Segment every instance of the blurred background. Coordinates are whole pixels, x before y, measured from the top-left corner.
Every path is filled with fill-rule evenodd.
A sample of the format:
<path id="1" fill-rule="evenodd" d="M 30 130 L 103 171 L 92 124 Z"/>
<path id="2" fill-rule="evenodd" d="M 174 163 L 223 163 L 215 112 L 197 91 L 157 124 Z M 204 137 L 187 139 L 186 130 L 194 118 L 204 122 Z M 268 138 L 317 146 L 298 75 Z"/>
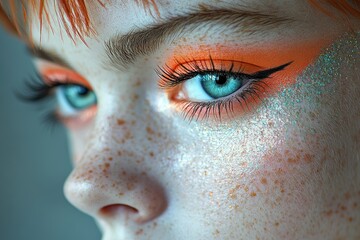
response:
<path id="1" fill-rule="evenodd" d="M 8 35 L 4 30 L 0 28 L 0 163 L 0 240 L 62 240 L 75 239 L 98 240 L 101 236 L 93 220 L 76 209 L 67 202 L 63 194 L 63 184 L 71 169 L 71 165 L 66 140 L 65 130 L 61 127 L 55 127 L 53 131 L 43 123 L 40 106 L 31 105 L 23 102 L 16 98 L 14 92 L 24 91 L 24 80 L 36 74 L 25 46 L 14 37 Z"/>

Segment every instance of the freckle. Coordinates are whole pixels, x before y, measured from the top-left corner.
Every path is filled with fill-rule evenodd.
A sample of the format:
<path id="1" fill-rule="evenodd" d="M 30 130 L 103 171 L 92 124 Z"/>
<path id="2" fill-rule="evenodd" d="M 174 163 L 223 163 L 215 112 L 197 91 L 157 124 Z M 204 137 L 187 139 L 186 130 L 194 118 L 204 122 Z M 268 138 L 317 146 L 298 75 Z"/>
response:
<path id="1" fill-rule="evenodd" d="M 123 125 L 127 122 L 126 121 L 122 119 L 118 119 L 117 122 L 118 125 Z"/>
<path id="2" fill-rule="evenodd" d="M 333 213 L 333 212 L 334 211 L 330 210 L 326 212 L 325 211 L 325 215 L 329 217 L 331 217 Z"/>
<path id="3" fill-rule="evenodd" d="M 296 160 L 293 158 L 288 158 L 288 162 L 291 163 L 296 163 Z"/>
<path id="4" fill-rule="evenodd" d="M 350 194 L 351 193 L 347 192 L 344 194 L 345 200 L 349 200 L 350 198 Z"/>
<path id="5" fill-rule="evenodd" d="M 111 157 L 109 157 L 108 160 L 111 161 L 114 159 Z"/>
<path id="6" fill-rule="evenodd" d="M 119 151 L 117 152 L 118 156 L 121 156 L 123 154 L 121 153 L 123 152 Z"/>
<path id="7" fill-rule="evenodd" d="M 283 193 L 286 191 L 283 189 L 282 188 L 280 192 Z"/>
<path id="8" fill-rule="evenodd" d="M 339 208 L 343 211 L 346 211 L 347 210 L 346 206 L 342 206 Z"/>
<path id="9" fill-rule="evenodd" d="M 122 175 L 126 176 L 127 175 L 126 171 L 122 171 Z"/>
<path id="10" fill-rule="evenodd" d="M 124 194 L 125 193 L 121 192 L 120 191 L 119 196 L 123 196 Z"/>
<path id="11" fill-rule="evenodd" d="M 251 192 L 250 195 L 251 197 L 255 197 L 257 194 L 255 192 Z"/>
<path id="12" fill-rule="evenodd" d="M 273 127 L 274 125 L 275 124 L 271 121 L 269 121 L 268 124 L 269 127 Z"/>
<path id="13" fill-rule="evenodd" d="M 353 220 L 352 216 L 351 218 L 350 216 L 348 219 L 349 222 L 352 222 Z"/>
<path id="14" fill-rule="evenodd" d="M 353 208 L 357 208 L 358 204 L 356 202 L 354 203 L 353 204 Z"/>
<path id="15" fill-rule="evenodd" d="M 90 173 L 90 174 L 94 172 L 91 170 L 89 170 L 88 173 Z"/>
<path id="16" fill-rule="evenodd" d="M 127 188 L 129 191 L 133 189 L 134 187 L 134 183 L 132 182 L 128 182 L 127 184 Z"/>
<path id="17" fill-rule="evenodd" d="M 149 127 L 146 128 L 147 133 L 151 135 L 154 134 L 154 131 Z"/>
<path id="18" fill-rule="evenodd" d="M 309 154 L 305 154 L 304 156 L 304 160 L 307 164 L 308 163 L 312 162 L 312 156 Z"/>
<path id="19" fill-rule="evenodd" d="M 276 222 L 275 225 L 277 227 L 280 225 L 279 222 Z"/>
<path id="20" fill-rule="evenodd" d="M 144 232 L 143 229 L 139 229 L 136 233 L 136 235 L 140 235 Z"/>
<path id="21" fill-rule="evenodd" d="M 154 157 L 154 153 L 152 152 L 149 153 L 150 157 Z"/>
<path id="22" fill-rule="evenodd" d="M 126 139 L 132 139 L 133 138 L 133 134 L 129 131 L 127 133 L 126 131 L 125 138 Z"/>
<path id="23" fill-rule="evenodd" d="M 267 179 L 266 178 L 262 178 L 261 181 L 262 184 L 267 184 Z"/>

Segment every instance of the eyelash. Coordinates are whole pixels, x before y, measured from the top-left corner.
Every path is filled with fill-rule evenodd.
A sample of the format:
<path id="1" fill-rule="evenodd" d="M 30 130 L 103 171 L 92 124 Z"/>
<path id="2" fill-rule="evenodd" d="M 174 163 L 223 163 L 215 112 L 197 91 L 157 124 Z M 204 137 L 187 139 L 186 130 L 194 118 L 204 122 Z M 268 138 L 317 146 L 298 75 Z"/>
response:
<path id="1" fill-rule="evenodd" d="M 202 102 L 188 102 L 182 105 L 182 116 L 192 122 L 193 119 L 198 120 L 209 119 L 211 112 L 214 117 L 220 120 L 222 119 L 222 113 L 224 109 L 228 117 L 231 117 L 234 112 L 234 103 L 238 103 L 242 109 L 244 104 L 249 111 L 248 100 L 251 97 L 254 101 L 256 97 L 259 101 L 263 100 L 259 97 L 259 92 L 269 87 L 263 80 L 271 77 L 272 74 L 282 70 L 292 63 L 292 61 L 277 67 L 264 70 L 249 74 L 244 73 L 244 66 L 240 64 L 240 67 L 234 71 L 235 61 L 231 61 L 231 65 L 226 69 L 221 68 L 217 69 L 213 60 L 210 55 L 208 60 L 203 60 L 187 59 L 181 62 L 175 59 L 178 65 L 177 69 L 181 70 L 175 70 L 167 65 L 163 68 L 159 67 L 156 72 L 160 78 L 159 87 L 165 90 L 171 90 L 179 86 L 186 81 L 198 75 L 213 74 L 224 74 L 228 77 L 246 78 L 249 81 L 234 93 L 214 101 Z M 210 61 L 210 66 L 207 65 Z"/>
<path id="2" fill-rule="evenodd" d="M 72 82 L 68 79 L 62 80 L 61 82 L 55 79 L 50 84 L 46 84 L 38 73 L 35 77 L 31 77 L 25 80 L 25 88 L 22 92 L 15 94 L 19 99 L 26 102 L 35 103 L 39 102 L 46 103 L 51 101 L 50 95 L 51 96 L 53 91 L 57 87 L 70 84 Z M 61 122 L 56 114 L 53 109 L 45 111 L 42 117 L 44 125 L 48 126 L 52 131 L 56 125 L 57 126 L 62 125 Z"/>
<path id="3" fill-rule="evenodd" d="M 200 74 L 224 74 L 229 77 L 240 77 L 245 78 L 249 81 L 233 94 L 213 101 L 203 102 L 187 102 L 182 107 L 184 118 L 190 121 L 194 119 L 198 120 L 201 118 L 209 118 L 211 112 L 217 118 L 221 120 L 222 116 L 223 109 L 229 117 L 234 112 L 234 103 L 238 103 L 243 109 L 243 104 L 250 110 L 247 103 L 249 98 L 262 100 L 259 95 L 260 91 L 265 89 L 268 85 L 263 80 L 270 77 L 273 73 L 282 70 L 293 62 L 290 62 L 277 67 L 256 72 L 252 74 L 248 74 L 244 73 L 244 66 L 240 64 L 240 67 L 234 71 L 234 67 L 235 61 L 231 61 L 231 65 L 226 69 L 221 68 L 217 69 L 211 55 L 208 60 L 196 60 L 186 59 L 185 64 L 177 61 L 180 71 L 175 71 L 167 65 L 163 68 L 159 67 L 156 71 L 160 78 L 159 87 L 165 90 L 171 90 L 188 80 Z M 25 81 L 26 93 L 17 94 L 18 98 L 27 102 L 44 102 L 44 100 L 51 100 L 52 91 L 57 87 L 66 85 L 73 84 L 70 79 L 60 80 L 53 79 L 50 84 L 46 84 L 38 73 L 35 78 L 30 78 Z M 58 125 L 62 125 L 56 113 L 52 110 L 45 113 L 42 121 L 52 129 Z M 205 111 L 202 115 L 200 114 L 204 109 Z M 210 61 L 210 66 L 207 65 Z"/>

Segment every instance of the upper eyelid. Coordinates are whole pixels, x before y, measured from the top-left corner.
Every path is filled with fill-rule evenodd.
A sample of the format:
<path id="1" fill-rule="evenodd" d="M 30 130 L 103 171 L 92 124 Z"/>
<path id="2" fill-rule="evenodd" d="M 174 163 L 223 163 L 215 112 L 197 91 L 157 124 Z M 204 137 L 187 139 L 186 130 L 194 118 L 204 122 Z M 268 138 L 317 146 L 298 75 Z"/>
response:
<path id="1" fill-rule="evenodd" d="M 240 30 L 245 21 L 247 25 L 247 33 L 251 35 L 251 31 L 258 32 L 271 29 L 291 23 L 296 21 L 285 16 L 278 16 L 274 13 L 272 14 L 247 10 L 239 7 L 233 6 L 227 8 L 224 6 L 219 8 L 207 5 L 181 15 L 174 16 L 161 23 L 142 29 L 131 32 L 124 35 L 117 35 L 108 40 L 105 45 L 107 54 L 110 61 L 110 65 L 123 71 L 128 65 L 133 63 L 141 55 L 146 55 L 151 53 L 158 49 L 160 45 L 169 40 L 182 34 L 205 24 L 210 28 L 222 24 L 221 29 L 234 29 Z M 147 44 L 143 44 L 145 38 Z M 224 25 L 229 27 L 224 28 Z"/>

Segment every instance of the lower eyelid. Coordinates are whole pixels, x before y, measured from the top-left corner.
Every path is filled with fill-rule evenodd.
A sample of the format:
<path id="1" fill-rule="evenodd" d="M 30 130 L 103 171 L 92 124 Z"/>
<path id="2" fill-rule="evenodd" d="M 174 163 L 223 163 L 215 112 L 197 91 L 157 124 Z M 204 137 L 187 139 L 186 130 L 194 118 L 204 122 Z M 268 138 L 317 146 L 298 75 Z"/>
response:
<path id="1" fill-rule="evenodd" d="M 226 97 L 212 101 L 206 102 L 191 102 L 184 100 L 177 100 L 173 99 L 173 103 L 176 111 L 181 113 L 185 119 L 192 119 L 194 118 L 200 120 L 206 119 L 223 120 L 230 120 L 235 117 L 244 115 L 259 107 L 259 106 L 268 95 L 266 89 L 258 85 L 258 87 L 264 90 L 245 94 L 240 97 L 239 90 L 232 94 Z"/>
<path id="2" fill-rule="evenodd" d="M 93 120 L 96 115 L 97 111 L 97 107 L 98 106 L 94 105 L 90 107 L 77 113 L 76 117 L 72 116 L 63 116 L 60 112 L 59 114 L 58 109 L 55 113 L 55 114 L 58 120 L 64 124 L 67 128 L 72 129 L 76 129 L 81 128 L 87 125 Z"/>

